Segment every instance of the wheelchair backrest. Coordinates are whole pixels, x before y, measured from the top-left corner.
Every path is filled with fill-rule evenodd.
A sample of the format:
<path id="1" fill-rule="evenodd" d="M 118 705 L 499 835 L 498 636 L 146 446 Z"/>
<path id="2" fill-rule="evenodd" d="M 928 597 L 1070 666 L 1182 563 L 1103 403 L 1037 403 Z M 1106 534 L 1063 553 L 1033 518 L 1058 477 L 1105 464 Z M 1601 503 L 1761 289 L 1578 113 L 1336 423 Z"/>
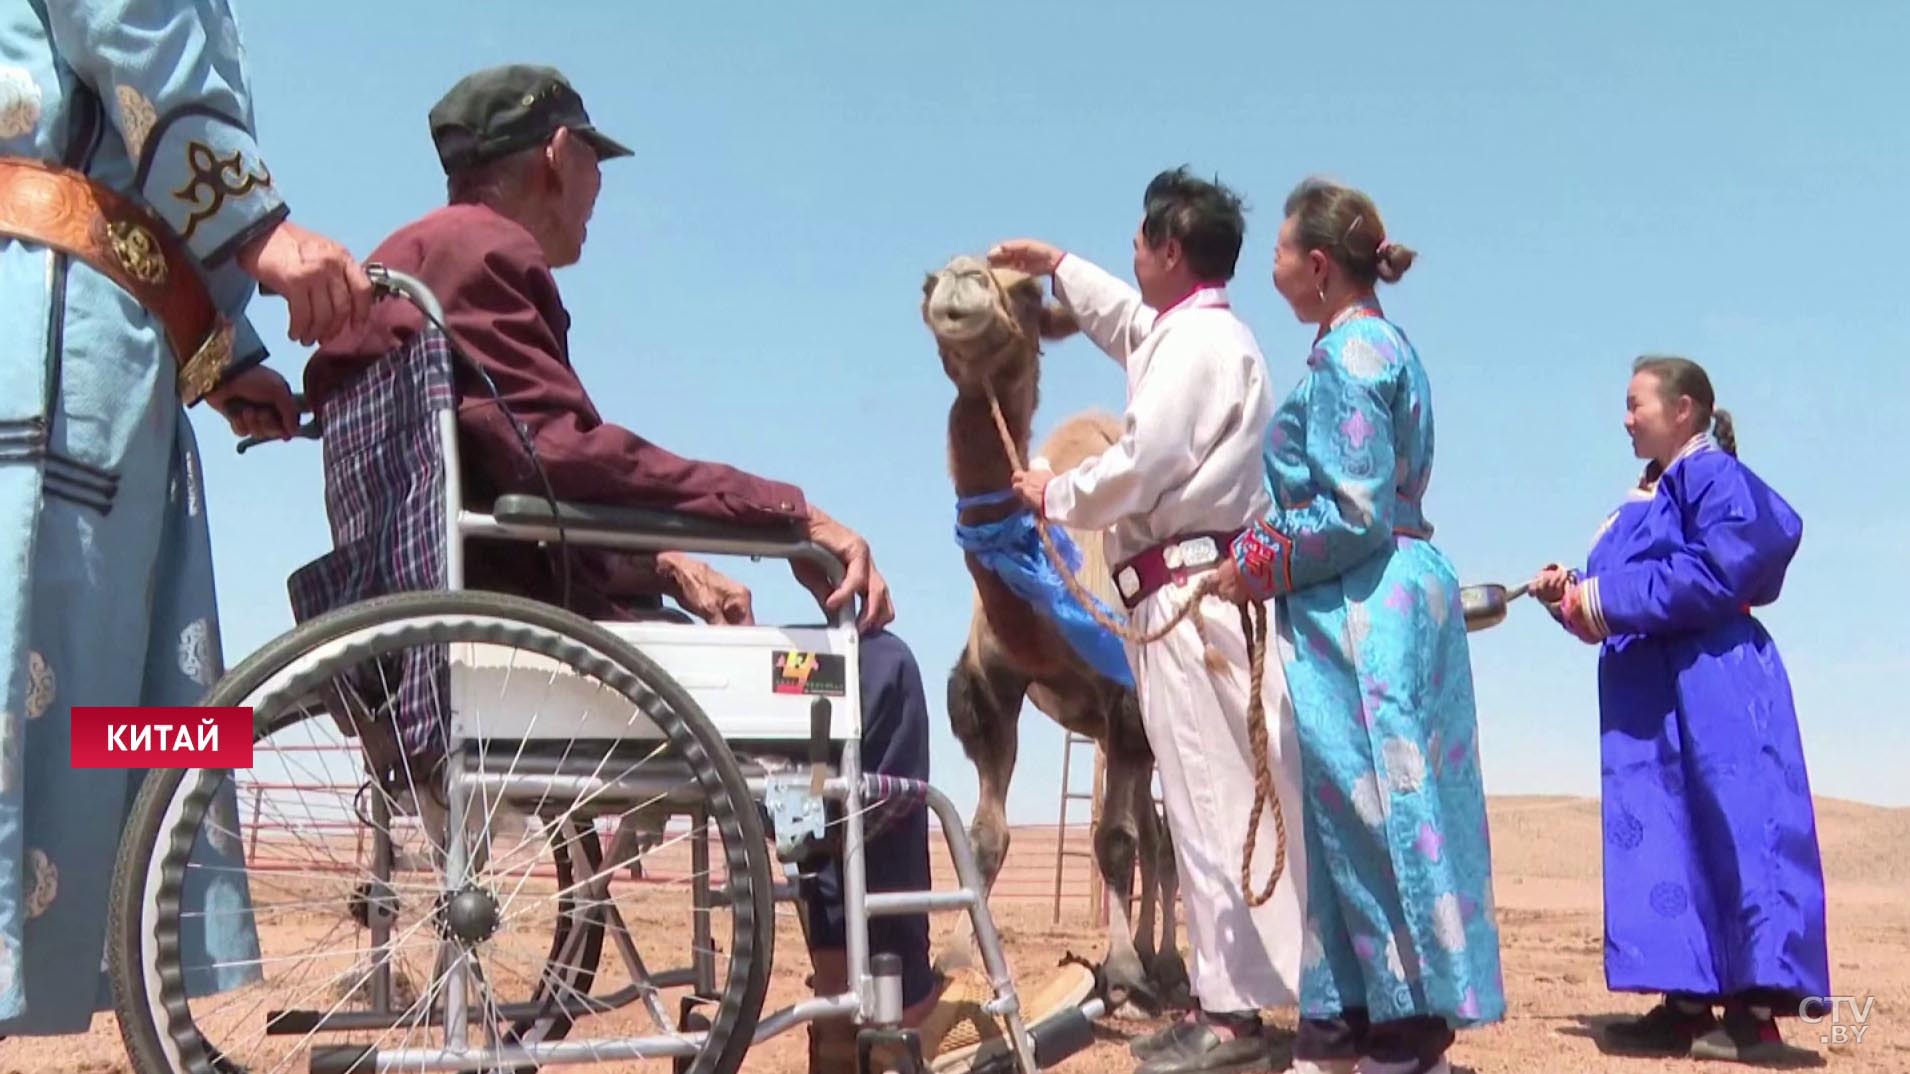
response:
<path id="1" fill-rule="evenodd" d="M 334 550 L 295 573 L 288 582 L 295 618 L 301 622 L 340 606 L 393 593 L 446 588 L 450 521 L 455 506 L 448 503 L 447 476 L 458 466 L 455 435 L 447 436 L 446 417 L 456 406 L 450 347 L 437 328 L 427 325 L 403 346 L 378 359 L 324 401 L 320 414 L 325 499 Z"/>

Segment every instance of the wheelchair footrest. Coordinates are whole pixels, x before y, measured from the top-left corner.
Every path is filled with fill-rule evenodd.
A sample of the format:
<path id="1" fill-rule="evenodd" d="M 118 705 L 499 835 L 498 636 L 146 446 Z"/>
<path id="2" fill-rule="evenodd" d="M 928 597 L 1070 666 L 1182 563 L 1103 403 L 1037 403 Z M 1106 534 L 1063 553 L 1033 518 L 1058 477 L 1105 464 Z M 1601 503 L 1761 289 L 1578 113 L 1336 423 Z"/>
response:
<path id="1" fill-rule="evenodd" d="M 1088 1011 L 1079 1006 L 1070 1006 L 1028 1029 L 1036 1068 L 1044 1071 L 1056 1067 L 1066 1059 L 1093 1045 L 1095 1040 L 1093 1021 Z M 991 1055 L 971 1068 L 971 1074 L 1014 1074 L 1018 1069 L 1013 1051 L 1005 1050 Z"/>

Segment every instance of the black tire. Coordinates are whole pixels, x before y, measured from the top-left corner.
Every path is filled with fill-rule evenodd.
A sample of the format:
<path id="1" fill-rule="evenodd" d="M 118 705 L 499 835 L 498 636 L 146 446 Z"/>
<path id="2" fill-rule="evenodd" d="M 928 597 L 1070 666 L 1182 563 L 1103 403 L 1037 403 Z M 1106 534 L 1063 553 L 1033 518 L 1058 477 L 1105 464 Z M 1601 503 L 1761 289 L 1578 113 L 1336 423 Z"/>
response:
<path id="1" fill-rule="evenodd" d="M 469 591 L 408 593 L 358 603 L 309 621 L 266 644 L 222 678 L 201 703 L 207 707 L 238 705 L 315 648 L 373 629 L 402 623 L 406 644 L 458 640 L 505 643 L 581 668 L 626 696 L 658 727 L 707 793 L 706 809 L 721 838 L 731 916 L 729 972 L 712 1020 L 711 1044 L 688 1067 L 695 1074 L 735 1074 L 752 1042 L 765 997 L 773 958 L 774 925 L 769 855 L 762 821 L 735 757 L 696 702 L 662 669 L 611 631 L 551 605 L 502 594 Z M 195 835 L 215 789 L 228 770 L 153 770 L 137 794 L 116 862 L 108 920 L 108 963 L 122 1036 L 137 1074 L 228 1074 L 239 1069 L 207 1043 L 191 1020 L 178 961 L 178 891 Z M 366 641 L 293 675 L 291 698 L 335 673 L 340 661 L 360 659 Z M 298 721 L 254 724 L 257 739 Z M 147 939 L 156 945 L 152 982 L 144 964 Z M 162 1032 L 179 1052 L 177 1066 L 162 1043 Z M 157 874 L 156 890 L 148 892 L 148 878 Z"/>

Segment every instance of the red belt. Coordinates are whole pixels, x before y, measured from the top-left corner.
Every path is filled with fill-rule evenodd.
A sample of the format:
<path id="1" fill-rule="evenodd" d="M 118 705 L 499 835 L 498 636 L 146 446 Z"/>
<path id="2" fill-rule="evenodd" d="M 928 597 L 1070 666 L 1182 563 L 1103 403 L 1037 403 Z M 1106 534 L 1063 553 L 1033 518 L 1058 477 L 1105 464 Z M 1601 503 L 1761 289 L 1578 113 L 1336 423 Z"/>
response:
<path id="1" fill-rule="evenodd" d="M 1181 535 L 1159 544 L 1115 565 L 1113 572 L 1116 588 L 1127 608 L 1131 610 L 1156 591 L 1170 584 L 1177 585 L 1196 575 L 1215 568 L 1232 555 L 1232 545 L 1240 530 L 1226 532 L 1204 532 Z"/>

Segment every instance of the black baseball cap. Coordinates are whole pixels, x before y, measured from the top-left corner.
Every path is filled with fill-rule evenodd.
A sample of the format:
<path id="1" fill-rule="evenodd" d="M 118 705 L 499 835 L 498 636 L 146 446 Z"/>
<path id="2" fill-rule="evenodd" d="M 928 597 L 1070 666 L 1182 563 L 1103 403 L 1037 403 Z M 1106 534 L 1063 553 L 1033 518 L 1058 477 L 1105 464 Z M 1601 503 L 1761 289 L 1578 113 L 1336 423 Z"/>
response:
<path id="1" fill-rule="evenodd" d="M 560 72 L 548 66 L 508 65 L 479 70 L 458 81 L 430 111 L 429 120 L 432 136 L 447 174 L 495 160 L 517 151 L 544 144 L 560 127 L 572 130 L 597 152 L 599 160 L 631 156 L 632 151 L 594 128 L 579 95 Z"/>

